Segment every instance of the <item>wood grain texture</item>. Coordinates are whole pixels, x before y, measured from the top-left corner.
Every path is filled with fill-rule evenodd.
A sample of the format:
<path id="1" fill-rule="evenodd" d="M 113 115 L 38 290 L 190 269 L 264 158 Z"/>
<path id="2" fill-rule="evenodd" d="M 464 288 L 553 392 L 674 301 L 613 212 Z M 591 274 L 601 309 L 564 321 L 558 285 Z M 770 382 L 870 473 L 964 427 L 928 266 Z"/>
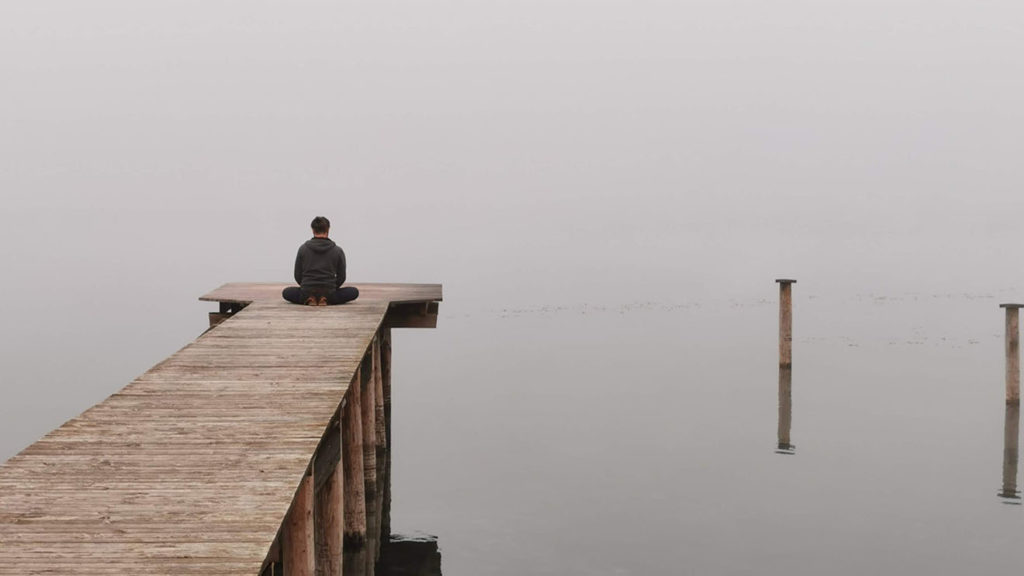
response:
<path id="1" fill-rule="evenodd" d="M 362 408 L 364 471 L 364 485 L 366 504 L 367 548 L 367 573 L 371 575 L 375 557 L 379 532 L 377 501 L 376 447 L 375 375 L 372 354 L 368 354 L 364 360 L 361 369 L 361 388 L 362 396 L 361 400 Z"/>
<path id="2" fill-rule="evenodd" d="M 303 478 L 290 510 L 282 528 L 281 539 L 282 558 L 285 569 L 290 576 L 314 576 L 316 565 L 314 528 L 313 521 L 314 496 L 313 492 L 313 479 L 310 474 Z"/>
<path id="3" fill-rule="evenodd" d="M 382 540 L 390 535 L 383 532 L 383 509 L 384 487 L 386 480 L 384 476 L 386 455 L 388 448 L 386 444 L 386 430 L 383 389 L 383 380 L 381 360 L 381 338 L 379 334 L 373 341 L 371 358 L 373 365 L 373 374 L 375 422 L 375 442 L 376 450 L 375 459 L 377 479 L 374 500 L 374 510 L 375 516 L 373 524 L 375 531 L 373 555 L 375 561 L 379 559 Z"/>
<path id="4" fill-rule="evenodd" d="M 391 468 L 392 450 L 391 367 L 391 329 L 386 326 L 381 328 L 381 351 L 382 385 L 384 404 L 385 440 L 387 448 L 383 465 L 383 480 L 384 492 L 381 503 L 382 511 L 381 533 L 382 537 L 389 538 L 391 534 Z"/>
<path id="5" fill-rule="evenodd" d="M 343 504 L 344 508 L 343 555 L 343 573 L 347 576 L 366 573 L 366 549 L 367 525 L 363 460 L 362 420 L 361 369 L 357 369 L 355 376 L 342 412 L 343 442 L 342 456 L 344 477 Z"/>
<path id="6" fill-rule="evenodd" d="M 315 490 L 314 521 L 314 529 L 316 552 L 316 576 L 340 576 L 342 567 L 343 505 L 342 501 L 343 487 L 343 478 L 342 467 L 338 465 L 341 452 L 341 429 L 332 427 L 327 434 L 338 440 L 326 443 L 327 450 L 332 453 L 326 457 L 321 457 L 320 452 L 326 447 L 323 443 L 314 464 Z M 325 464 L 319 468 L 316 463 Z"/>
<path id="7" fill-rule="evenodd" d="M 779 363 L 780 367 L 790 367 L 792 364 L 792 296 L 791 281 L 782 281 L 780 285 L 779 339 Z"/>
<path id="8" fill-rule="evenodd" d="M 96 575 L 258 575 L 297 495 L 313 501 L 313 480 L 306 473 L 364 358 L 392 302 L 431 302 L 441 299 L 439 285 L 366 285 L 357 301 L 341 306 L 309 307 L 292 305 L 279 298 L 283 284 L 228 284 L 203 297 L 209 301 L 250 303 L 245 307 L 102 402 L 64 424 L 0 466 L 0 575 L 71 574 Z M 360 399 L 343 415 L 341 444 L 358 456 L 344 461 L 345 480 L 356 475 L 360 493 L 365 487 L 362 471 L 356 469 L 366 454 L 364 437 L 353 448 L 343 434 L 363 429 Z M 375 454 L 376 421 L 372 418 L 368 434 Z M 325 498 L 333 501 L 338 495 L 327 491 Z"/>
<path id="9" fill-rule="evenodd" d="M 1006 307 L 1005 338 L 1005 349 L 1006 355 L 1005 370 L 1006 392 L 1006 404 L 1019 405 L 1020 391 L 1020 357 L 1019 334 L 1019 310 L 1014 307 Z"/>

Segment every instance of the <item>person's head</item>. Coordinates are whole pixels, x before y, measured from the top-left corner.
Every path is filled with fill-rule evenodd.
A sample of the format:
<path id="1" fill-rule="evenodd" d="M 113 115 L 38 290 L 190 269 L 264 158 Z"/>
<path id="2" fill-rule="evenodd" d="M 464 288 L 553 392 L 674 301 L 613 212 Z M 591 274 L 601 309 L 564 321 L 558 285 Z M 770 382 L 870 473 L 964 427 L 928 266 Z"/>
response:
<path id="1" fill-rule="evenodd" d="M 330 229 L 330 222 L 326 217 L 320 216 L 316 216 L 312 221 L 311 225 L 313 233 L 315 237 L 327 237 Z"/>

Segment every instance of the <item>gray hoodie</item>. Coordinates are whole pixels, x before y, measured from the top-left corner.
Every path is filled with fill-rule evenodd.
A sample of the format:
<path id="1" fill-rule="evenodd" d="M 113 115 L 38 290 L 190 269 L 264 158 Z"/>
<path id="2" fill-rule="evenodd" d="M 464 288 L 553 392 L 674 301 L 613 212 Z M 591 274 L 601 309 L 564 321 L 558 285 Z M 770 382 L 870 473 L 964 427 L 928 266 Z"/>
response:
<path id="1" fill-rule="evenodd" d="M 338 288 L 343 284 L 346 278 L 346 259 L 343 250 L 328 238 L 318 238 L 314 237 L 303 244 L 299 249 L 296 257 L 294 275 L 296 282 L 303 287 Z"/>

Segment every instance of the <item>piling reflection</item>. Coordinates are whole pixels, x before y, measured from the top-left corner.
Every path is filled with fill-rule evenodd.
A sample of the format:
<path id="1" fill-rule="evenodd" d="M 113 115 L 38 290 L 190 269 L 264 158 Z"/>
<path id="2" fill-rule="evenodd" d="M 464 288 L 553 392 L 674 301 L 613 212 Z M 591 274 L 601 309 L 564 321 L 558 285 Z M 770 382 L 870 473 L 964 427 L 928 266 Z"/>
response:
<path id="1" fill-rule="evenodd" d="M 1005 414 L 1004 427 L 1004 442 L 1002 478 L 1002 488 L 998 495 L 1007 504 L 1020 505 L 1022 500 L 1017 485 L 1018 457 L 1019 453 L 1018 442 L 1019 435 L 1020 409 L 1018 405 L 1007 405 Z"/>
<path id="2" fill-rule="evenodd" d="M 389 539 L 382 543 L 380 559 L 370 568 L 365 560 L 367 553 L 366 547 L 362 548 L 358 555 L 359 561 L 347 565 L 347 570 L 340 572 L 346 576 L 442 576 L 441 565 L 441 556 L 436 536 L 427 535 L 413 536 L 391 535 Z M 266 566 L 261 576 L 287 576 L 287 572 L 281 562 L 272 562 Z M 337 572 L 323 571 L 328 574 Z M 317 575 L 322 572 L 318 568 Z"/>
<path id="3" fill-rule="evenodd" d="M 388 532 L 374 531 L 363 542 L 349 538 L 344 541 L 342 574 L 346 576 L 441 576 L 441 557 L 436 537 L 427 535 L 411 536 L 396 535 L 384 536 Z M 376 493 L 365 492 L 366 500 L 376 499 L 375 509 L 379 509 L 381 521 L 378 525 L 386 525 L 390 531 L 390 518 L 391 508 L 390 489 L 391 481 L 389 456 L 384 455 Z M 271 576 L 287 575 L 286 571 L 274 571 Z M 382 494 L 388 495 L 382 499 Z"/>
<path id="4" fill-rule="evenodd" d="M 441 556 L 438 545 L 437 538 L 432 536 L 405 536 L 393 535 L 383 548 L 380 561 L 377 565 L 376 576 L 441 576 Z"/>
<path id="5" fill-rule="evenodd" d="M 790 455 L 795 454 L 795 447 L 791 441 L 792 405 L 792 369 L 788 367 L 780 367 L 779 372 L 778 413 L 777 453 Z"/>

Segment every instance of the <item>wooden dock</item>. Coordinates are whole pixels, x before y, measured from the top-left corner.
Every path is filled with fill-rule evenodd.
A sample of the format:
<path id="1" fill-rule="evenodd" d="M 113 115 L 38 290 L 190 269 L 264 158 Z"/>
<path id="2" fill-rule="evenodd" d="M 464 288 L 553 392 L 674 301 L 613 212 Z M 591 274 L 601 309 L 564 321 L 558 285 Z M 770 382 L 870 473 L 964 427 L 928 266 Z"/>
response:
<path id="1" fill-rule="evenodd" d="M 388 536 L 390 451 L 390 329 L 396 327 L 434 327 L 442 294 L 440 285 L 358 284 L 361 298 L 344 306 L 314 307 L 292 305 L 280 299 L 281 284 L 228 284 L 200 298 L 221 304 L 210 316 L 212 329 L 117 392 L 0 465 L 0 575 L 69 574 L 94 575 L 280 575 L 339 575 L 371 575 L 382 535 Z"/>

